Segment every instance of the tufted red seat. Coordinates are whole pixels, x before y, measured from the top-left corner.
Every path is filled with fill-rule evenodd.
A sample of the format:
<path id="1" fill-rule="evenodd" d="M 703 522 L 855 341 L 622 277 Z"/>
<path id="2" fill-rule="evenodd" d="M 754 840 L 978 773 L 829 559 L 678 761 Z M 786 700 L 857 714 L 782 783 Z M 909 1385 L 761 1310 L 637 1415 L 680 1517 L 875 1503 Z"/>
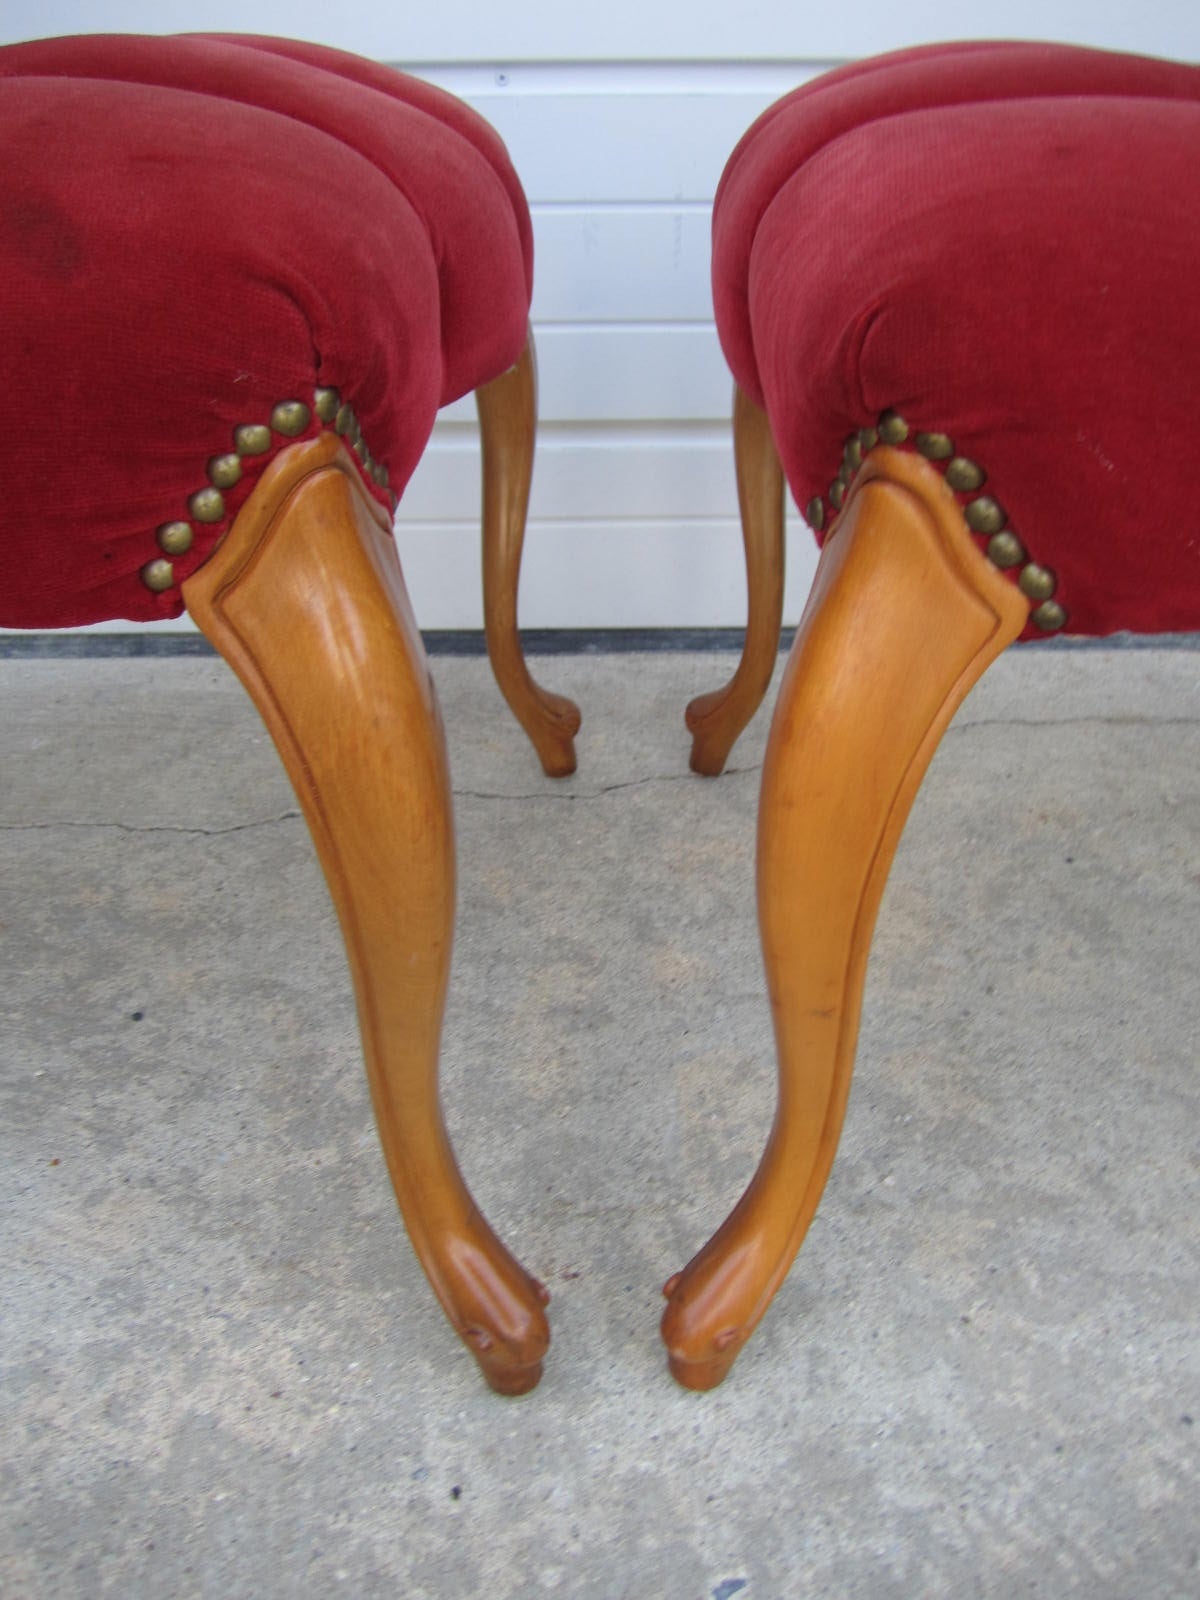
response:
<path id="1" fill-rule="evenodd" d="M 328 49 L 280 40 L 94 36 L 17 45 L 0 52 L 5 89 L 5 304 L 29 334 L 15 343 L 5 423 L 54 418 L 28 434 L 18 502 L 8 504 L 0 562 L 5 626 L 57 627 L 115 617 L 143 620 L 182 612 L 179 584 L 212 550 L 275 450 L 334 421 L 317 414 L 274 434 L 266 453 L 242 455 L 240 480 L 223 488 L 224 516 L 192 513 L 193 544 L 173 560 L 175 583 L 157 594 L 141 579 L 159 525 L 188 516 L 187 498 L 207 484 L 206 463 L 233 451 L 238 426 L 269 421 L 278 402 L 332 388 L 354 411 L 379 473 L 363 477 L 381 503 L 401 493 L 425 446 L 437 409 L 515 364 L 524 348 L 533 269 L 529 214 L 498 136 L 465 106 L 419 80 Z"/>
<path id="2" fill-rule="evenodd" d="M 780 1113 L 760 1172 L 726 1225 L 672 1285 L 664 1331 L 678 1377 L 698 1388 L 719 1381 L 767 1306 L 801 1242 L 833 1159 L 852 1068 L 862 984 L 874 916 L 904 819 L 941 732 L 972 684 L 1008 641 L 1056 633 L 1166 632 L 1200 627 L 1200 525 L 1193 485 L 1200 398 L 1200 181 L 1200 68 L 1062 46 L 976 43 L 929 46 L 827 73 L 769 108 L 729 157 L 713 210 L 713 288 L 718 330 L 737 384 L 735 432 L 751 598 L 746 650 L 732 683 L 689 706 L 695 769 L 715 774 L 765 691 L 777 649 L 782 591 L 782 471 L 824 549 L 770 734 L 758 833 L 760 917 L 780 1055 Z"/>
<path id="3" fill-rule="evenodd" d="M 485 608 L 496 676 L 550 771 L 571 771 L 575 708 L 539 690 L 526 671 L 516 636 L 516 587 L 534 438 L 534 370 L 527 329 L 532 277 L 531 225 L 520 185 L 495 131 L 453 97 L 390 69 L 317 46 L 261 38 L 96 36 L 47 40 L 0 49 L 0 322 L 7 332 L 0 423 L 19 464 L 0 510 L 0 625 L 36 628 L 192 613 L 255 696 L 299 791 L 346 935 L 381 1134 L 409 1230 L 443 1304 L 496 1386 L 515 1391 L 535 1383 L 546 1338 L 541 1291 L 496 1241 L 463 1187 L 437 1112 L 436 1057 L 453 911 L 453 858 L 441 728 L 390 537 L 390 515 L 423 451 L 439 406 L 476 389 L 484 441 Z"/>

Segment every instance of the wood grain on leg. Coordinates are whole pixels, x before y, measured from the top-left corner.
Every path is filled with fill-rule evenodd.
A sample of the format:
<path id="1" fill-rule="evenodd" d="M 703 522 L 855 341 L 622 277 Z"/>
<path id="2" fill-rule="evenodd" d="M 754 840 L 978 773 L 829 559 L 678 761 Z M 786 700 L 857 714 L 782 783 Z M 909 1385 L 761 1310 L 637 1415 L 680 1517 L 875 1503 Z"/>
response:
<path id="1" fill-rule="evenodd" d="M 356 993 L 367 1071 L 385 1158 L 413 1246 L 446 1313 L 496 1390 L 518 1394 L 536 1385 L 548 1339 L 544 1292 L 496 1238 L 463 1184 L 442 1120 L 438 1092 L 438 1054 L 451 948 L 454 907 L 454 853 L 448 779 L 440 715 L 385 516 L 363 489 L 355 468 L 336 436 L 326 434 L 286 450 L 271 464 L 214 556 L 183 585 L 187 609 L 246 686 L 278 748 L 308 823 L 343 932 Z"/>
<path id="2" fill-rule="evenodd" d="M 577 767 L 573 739 L 581 724 L 580 712 L 572 701 L 542 689 L 530 675 L 521 645 L 517 621 L 519 576 L 531 483 L 536 429 L 536 368 L 532 334 L 516 367 L 475 391 L 481 430 L 483 473 L 483 580 L 486 641 L 495 677 L 507 702 L 532 743 L 548 776 L 569 776 Z"/>
<path id="3" fill-rule="evenodd" d="M 935 470 L 916 456 L 878 448 L 867 460 L 823 552 L 811 597 L 792 650 L 770 734 L 760 802 L 757 876 L 760 928 L 778 1052 L 779 1102 L 767 1149 L 748 1189 L 719 1231 L 669 1286 L 663 1330 L 672 1372 L 682 1385 L 703 1390 L 720 1383 L 789 1269 L 818 1204 L 840 1136 L 853 1066 L 864 978 L 874 922 L 894 852 L 917 789 L 945 728 L 969 689 L 1026 623 L 1029 603 L 977 550 L 951 494 Z"/>
<path id="4" fill-rule="evenodd" d="M 784 478 L 766 413 L 735 386 L 733 431 L 739 502 L 747 575 L 748 602 L 747 627 L 742 656 L 733 678 L 722 688 L 695 698 L 686 709 L 686 724 L 693 737 L 690 765 L 699 775 L 717 775 L 723 770 L 731 748 L 760 705 L 770 683 L 778 651 L 783 602 L 785 554 Z"/>

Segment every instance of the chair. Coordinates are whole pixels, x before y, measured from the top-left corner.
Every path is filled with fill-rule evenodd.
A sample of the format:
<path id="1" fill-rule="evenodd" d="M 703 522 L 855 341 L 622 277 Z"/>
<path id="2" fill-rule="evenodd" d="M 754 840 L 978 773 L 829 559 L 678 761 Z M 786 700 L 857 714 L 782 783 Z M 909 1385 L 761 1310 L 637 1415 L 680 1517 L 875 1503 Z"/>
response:
<path id="1" fill-rule="evenodd" d="M 409 1234 L 438 1299 L 495 1390 L 520 1394 L 537 1383 L 548 1338 L 544 1290 L 500 1243 L 466 1190 L 440 1117 L 436 1071 L 454 912 L 454 851 L 445 752 L 434 692 L 391 539 L 391 516 L 442 405 L 475 389 L 482 429 L 484 584 L 488 644 L 498 683 L 549 774 L 571 772 L 578 711 L 529 677 L 516 630 L 516 594 L 535 433 L 535 361 L 527 331 L 532 259 L 529 215 L 519 183 L 495 132 L 454 98 L 403 74 L 324 48 L 256 37 L 88 37 L 23 44 L 0 51 L 0 274 L 7 375 L 0 412 L 15 457 L 0 518 L 0 624 L 42 630 L 120 617 L 138 621 L 189 613 L 239 676 L 261 713 L 296 789 L 340 920 L 357 997 L 366 1066 L 384 1153 Z"/>
<path id="2" fill-rule="evenodd" d="M 855 64 L 815 80 L 768 109 L 729 158 L 714 205 L 713 289 L 718 331 L 736 382 L 734 432 L 750 593 L 747 645 L 733 680 L 688 707 L 695 771 L 715 775 L 764 694 L 776 654 L 782 600 L 783 476 L 823 546 L 816 579 L 791 652 L 769 736 L 760 800 L 757 874 L 760 928 L 778 1048 L 779 1104 L 766 1152 L 745 1194 L 717 1233 L 667 1286 L 663 1333 L 676 1379 L 697 1390 L 720 1383 L 787 1273 L 820 1200 L 845 1116 L 868 952 L 877 909 L 904 821 L 942 733 L 973 684 L 1008 643 L 1053 635 L 1180 631 L 1200 627 L 1200 535 L 1193 484 L 1200 399 L 1200 188 L 1200 69 L 1050 44 L 935 45 Z"/>

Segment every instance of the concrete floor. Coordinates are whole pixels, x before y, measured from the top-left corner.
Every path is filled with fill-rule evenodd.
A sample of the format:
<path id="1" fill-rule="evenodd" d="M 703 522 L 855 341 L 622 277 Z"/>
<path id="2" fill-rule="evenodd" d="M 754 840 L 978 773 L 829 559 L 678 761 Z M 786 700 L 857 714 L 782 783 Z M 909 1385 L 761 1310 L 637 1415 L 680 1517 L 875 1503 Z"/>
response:
<path id="1" fill-rule="evenodd" d="M 543 780 L 479 659 L 435 661 L 452 749 L 460 850 L 459 933 L 444 1049 L 444 1093 L 466 1174 L 493 1223 L 552 1289 L 554 1345 L 541 1389 L 517 1402 L 493 1398 L 444 1322 L 407 1246 L 375 1142 L 340 941 L 291 793 L 253 711 L 222 664 L 208 660 L 0 661 L 0 1179 L 3 1183 L 0 1594 L 26 1596 L 580 1596 L 595 1600 L 789 1600 L 803 1596 L 1194 1597 L 1200 1593 L 1197 953 L 1200 910 L 1200 651 L 1010 651 L 959 714 L 918 800 L 880 916 L 847 1129 L 824 1203 L 796 1267 L 725 1387 L 701 1397 L 671 1384 L 657 1339 L 660 1284 L 716 1226 L 754 1168 L 771 1117 L 773 1060 L 752 907 L 753 820 L 766 717 L 759 718 L 716 783 L 687 774 L 682 704 L 729 672 L 729 656 L 572 657 L 541 661 L 540 676 L 585 707 L 577 778 Z"/>

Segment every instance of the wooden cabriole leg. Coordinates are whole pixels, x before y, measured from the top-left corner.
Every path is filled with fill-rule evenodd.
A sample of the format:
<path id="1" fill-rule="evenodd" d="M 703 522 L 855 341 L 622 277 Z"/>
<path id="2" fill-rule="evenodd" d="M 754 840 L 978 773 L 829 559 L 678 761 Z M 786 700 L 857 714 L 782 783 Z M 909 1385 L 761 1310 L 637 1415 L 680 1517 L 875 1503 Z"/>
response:
<path id="1" fill-rule="evenodd" d="M 720 1382 L 780 1287 L 815 1212 L 837 1147 L 849 1090 L 868 952 L 878 906 L 904 822 L 939 739 L 970 688 L 1026 623 L 1029 603 L 979 552 L 941 475 L 919 457 L 879 447 L 864 465 L 822 555 L 814 587 L 791 653 L 768 743 L 760 802 L 757 873 L 760 929 L 778 1052 L 778 1108 L 765 1154 L 745 1194 L 717 1233 L 668 1285 L 663 1327 L 672 1373 L 687 1388 L 708 1389 Z"/>
<path id="2" fill-rule="evenodd" d="M 778 650 L 783 602 L 785 551 L 785 509 L 784 478 L 766 414 L 735 385 L 733 415 L 735 460 L 747 575 L 748 601 L 747 628 L 741 660 L 732 679 L 722 688 L 697 697 L 687 707 L 686 724 L 693 737 L 690 765 L 696 773 L 713 776 L 720 774 L 735 742 L 758 708 L 770 684 Z"/>
<path id="3" fill-rule="evenodd" d="M 517 624 L 517 603 L 520 568 L 531 483 L 536 429 L 536 366 L 532 333 L 516 367 L 475 391 L 481 431 L 483 482 L 483 585 L 486 642 L 495 677 L 510 708 L 532 742 L 546 774 L 555 777 L 571 775 L 577 767 L 573 739 L 581 724 L 580 711 L 570 700 L 542 689 L 533 679 L 524 660 Z"/>
<path id="4" fill-rule="evenodd" d="M 327 434 L 284 451 L 269 467 L 217 552 L 182 587 L 189 612 L 246 686 L 278 748 L 308 823 L 343 932 L 356 994 L 367 1071 L 385 1158 L 413 1246 L 447 1315 L 495 1389 L 515 1395 L 535 1386 L 548 1340 L 544 1291 L 498 1241 L 464 1186 L 442 1119 L 438 1093 L 438 1055 L 451 948 L 454 907 L 454 851 L 447 766 L 439 712 L 385 515 L 364 491 L 352 462 L 335 436 Z"/>

